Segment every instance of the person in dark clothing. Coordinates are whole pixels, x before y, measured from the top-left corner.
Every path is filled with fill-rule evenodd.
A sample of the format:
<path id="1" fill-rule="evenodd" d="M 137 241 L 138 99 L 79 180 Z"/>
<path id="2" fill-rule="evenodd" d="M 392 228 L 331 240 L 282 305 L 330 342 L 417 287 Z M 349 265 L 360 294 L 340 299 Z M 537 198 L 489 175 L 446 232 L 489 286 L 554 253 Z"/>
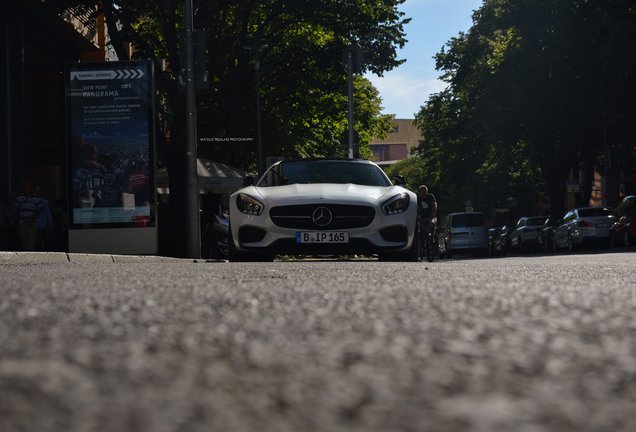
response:
<path id="1" fill-rule="evenodd" d="M 11 191 L 6 202 L 0 202 L 0 250 L 5 251 L 14 251 L 19 249 L 19 237 L 18 233 L 19 223 L 19 210 L 17 204 L 17 195 Z"/>
<path id="2" fill-rule="evenodd" d="M 25 251 L 35 251 L 37 242 L 37 221 L 40 213 L 44 211 L 44 201 L 39 197 L 35 195 L 35 189 L 33 183 L 26 182 L 24 188 L 24 193 L 17 197 L 17 204 L 19 212 L 19 224 L 20 250 Z"/>
<path id="3" fill-rule="evenodd" d="M 418 201 L 418 215 L 422 221 L 422 225 L 425 229 L 423 230 L 422 235 L 428 234 L 430 233 L 435 239 L 435 233 L 437 222 L 436 213 L 437 215 L 437 202 L 433 194 L 429 193 L 427 185 L 420 185 L 417 193 Z"/>

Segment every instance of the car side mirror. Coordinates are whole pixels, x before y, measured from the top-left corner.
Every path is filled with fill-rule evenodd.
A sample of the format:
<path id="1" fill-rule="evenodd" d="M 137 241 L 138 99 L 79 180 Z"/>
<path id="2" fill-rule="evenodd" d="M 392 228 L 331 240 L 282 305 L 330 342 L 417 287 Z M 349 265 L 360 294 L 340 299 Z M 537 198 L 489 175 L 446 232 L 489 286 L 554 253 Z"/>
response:
<path id="1" fill-rule="evenodd" d="M 403 186 L 407 183 L 406 182 L 405 178 L 401 175 L 397 175 L 393 177 L 393 180 L 394 184 L 399 186 Z"/>
<path id="2" fill-rule="evenodd" d="M 255 184 L 255 177 L 251 175 L 249 175 L 243 178 L 243 187 L 251 186 Z"/>

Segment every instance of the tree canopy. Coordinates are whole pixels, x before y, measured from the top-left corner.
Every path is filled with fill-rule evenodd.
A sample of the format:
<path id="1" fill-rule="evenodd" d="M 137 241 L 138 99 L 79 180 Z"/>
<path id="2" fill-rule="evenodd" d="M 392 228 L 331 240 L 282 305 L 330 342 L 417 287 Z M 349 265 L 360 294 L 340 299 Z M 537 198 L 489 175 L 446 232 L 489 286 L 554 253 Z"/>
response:
<path id="1" fill-rule="evenodd" d="M 251 0 L 234 1 L 216 0 L 194 0 L 194 26 L 205 31 L 205 68 L 209 75 L 210 89 L 198 92 L 198 132 L 201 137 L 228 138 L 244 138 L 239 141 L 212 140 L 200 146 L 200 155 L 246 168 L 254 165 L 256 116 L 255 107 L 256 82 L 255 65 L 258 59 L 260 70 L 263 145 L 266 155 L 300 156 L 344 155 L 347 132 L 347 104 L 346 69 L 343 63 L 344 52 L 351 43 L 358 43 L 366 53 L 362 71 L 370 71 L 380 75 L 402 63 L 396 51 L 406 43 L 404 25 L 409 21 L 398 8 L 405 0 L 309 0 L 297 1 Z M 170 131 L 173 142 L 180 139 L 180 101 L 178 81 L 182 48 L 179 36 L 184 24 L 183 13 L 184 2 L 175 0 L 140 1 L 136 0 L 104 0 L 97 3 L 93 0 L 51 0 L 42 4 L 46 11 L 60 11 L 83 5 L 105 15 L 112 44 L 120 60 L 128 59 L 123 41 L 131 42 L 135 48 L 134 56 L 154 59 L 159 78 L 158 86 L 161 94 L 161 127 Z M 355 118 L 362 154 L 370 156 L 367 145 L 371 136 L 387 133 L 390 117 L 381 115 L 380 97 L 368 80 L 358 75 L 355 80 L 356 106 Z"/>
<path id="2" fill-rule="evenodd" d="M 589 200 L 592 171 L 599 162 L 613 181 L 610 202 L 616 204 L 618 197 L 618 177 L 630 169 L 626 163 L 635 154 L 636 126 L 630 119 L 636 115 L 636 63 L 633 56 L 625 55 L 636 48 L 636 4 L 627 0 L 486 0 L 473 16 L 473 24 L 469 31 L 450 40 L 436 57 L 437 67 L 448 86 L 445 90 L 430 97 L 415 118 L 425 137 L 418 151 L 431 172 L 430 176 L 450 195 L 463 188 L 462 194 L 480 201 L 481 208 L 491 208 L 511 194 L 521 201 L 544 189 L 555 214 L 563 212 L 566 178 L 582 173 L 583 201 Z"/>

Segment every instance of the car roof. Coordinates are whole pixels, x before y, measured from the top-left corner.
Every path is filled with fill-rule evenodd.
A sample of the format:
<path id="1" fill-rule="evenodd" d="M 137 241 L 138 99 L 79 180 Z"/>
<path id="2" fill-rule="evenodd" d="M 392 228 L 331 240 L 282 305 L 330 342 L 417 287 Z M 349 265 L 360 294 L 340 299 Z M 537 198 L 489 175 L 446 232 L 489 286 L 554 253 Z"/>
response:
<path id="1" fill-rule="evenodd" d="M 314 162 L 312 161 L 320 162 L 324 161 L 325 162 L 351 162 L 358 163 L 371 164 L 376 165 L 375 162 L 369 160 L 363 159 L 334 158 L 300 158 L 298 159 L 287 159 L 279 161 L 272 165 L 287 163 L 302 162 Z"/>
<path id="2" fill-rule="evenodd" d="M 589 206 L 585 207 L 580 207 L 572 209 L 571 211 L 576 211 L 594 209 L 603 209 L 612 210 L 613 208 L 609 206 Z"/>

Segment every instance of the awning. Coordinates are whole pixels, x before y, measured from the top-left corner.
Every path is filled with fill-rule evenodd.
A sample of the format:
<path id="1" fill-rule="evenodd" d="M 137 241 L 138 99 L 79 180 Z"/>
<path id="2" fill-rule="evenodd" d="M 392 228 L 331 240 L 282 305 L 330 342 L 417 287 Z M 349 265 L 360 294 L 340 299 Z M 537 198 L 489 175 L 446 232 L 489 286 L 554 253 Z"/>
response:
<path id="1" fill-rule="evenodd" d="M 200 193 L 230 193 L 243 188 L 243 178 L 249 175 L 246 171 L 218 162 L 199 158 L 197 161 L 197 171 L 199 182 Z M 167 168 L 159 168 L 156 173 L 156 184 L 157 192 L 161 194 L 169 194 L 169 177 Z"/>

